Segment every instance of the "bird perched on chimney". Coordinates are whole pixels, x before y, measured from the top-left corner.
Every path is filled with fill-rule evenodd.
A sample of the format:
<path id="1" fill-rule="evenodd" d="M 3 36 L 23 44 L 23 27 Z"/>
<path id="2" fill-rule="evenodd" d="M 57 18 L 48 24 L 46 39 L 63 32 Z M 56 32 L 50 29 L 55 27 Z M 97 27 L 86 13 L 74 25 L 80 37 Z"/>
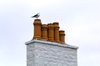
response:
<path id="1" fill-rule="evenodd" d="M 38 18 L 40 16 L 38 12 L 37 14 L 31 17 L 31 18 L 35 18 L 33 17 Z"/>

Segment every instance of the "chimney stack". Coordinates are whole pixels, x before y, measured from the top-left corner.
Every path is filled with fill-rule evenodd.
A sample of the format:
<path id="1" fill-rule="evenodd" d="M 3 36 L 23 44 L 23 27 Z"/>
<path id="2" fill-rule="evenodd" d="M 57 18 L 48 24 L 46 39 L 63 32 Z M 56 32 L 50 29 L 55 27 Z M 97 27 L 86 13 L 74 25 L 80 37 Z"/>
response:
<path id="1" fill-rule="evenodd" d="M 64 32 L 66 31 L 62 30 L 59 31 L 59 24 L 58 22 L 54 22 L 49 24 L 42 24 L 40 19 L 35 19 L 33 25 L 34 23 L 34 37 L 32 37 L 37 39 L 34 39 L 25 43 L 27 46 L 27 66 L 77 66 L 77 51 L 78 47 L 70 45 L 65 43 L 65 34 Z"/>

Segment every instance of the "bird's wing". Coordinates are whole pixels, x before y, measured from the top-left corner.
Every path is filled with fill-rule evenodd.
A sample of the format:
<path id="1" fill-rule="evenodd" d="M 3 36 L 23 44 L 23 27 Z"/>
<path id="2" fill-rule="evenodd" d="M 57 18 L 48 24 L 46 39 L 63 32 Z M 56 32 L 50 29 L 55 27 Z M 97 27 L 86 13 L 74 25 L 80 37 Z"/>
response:
<path id="1" fill-rule="evenodd" d="M 35 17 L 39 15 L 37 14 L 33 16 L 31 17 Z"/>
<path id="2" fill-rule="evenodd" d="M 35 15 L 33 16 L 35 17 L 39 15 L 37 14 Z"/>

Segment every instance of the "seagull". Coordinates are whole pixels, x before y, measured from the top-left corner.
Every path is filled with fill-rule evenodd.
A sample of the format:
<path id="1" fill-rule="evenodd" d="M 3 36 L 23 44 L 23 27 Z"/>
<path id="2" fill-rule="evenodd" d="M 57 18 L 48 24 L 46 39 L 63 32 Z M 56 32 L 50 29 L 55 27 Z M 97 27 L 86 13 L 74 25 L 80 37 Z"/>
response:
<path id="1" fill-rule="evenodd" d="M 40 16 L 38 12 L 37 14 L 36 14 L 30 18 L 35 18 L 33 17 L 38 18 Z"/>

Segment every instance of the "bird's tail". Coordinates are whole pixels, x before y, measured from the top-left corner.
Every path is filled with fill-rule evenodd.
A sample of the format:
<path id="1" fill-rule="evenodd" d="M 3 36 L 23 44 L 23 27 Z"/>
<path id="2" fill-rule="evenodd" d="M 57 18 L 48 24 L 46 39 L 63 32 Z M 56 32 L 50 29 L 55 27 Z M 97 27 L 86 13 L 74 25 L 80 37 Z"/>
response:
<path id="1" fill-rule="evenodd" d="M 34 16 L 30 17 L 33 18 L 34 18 Z"/>

